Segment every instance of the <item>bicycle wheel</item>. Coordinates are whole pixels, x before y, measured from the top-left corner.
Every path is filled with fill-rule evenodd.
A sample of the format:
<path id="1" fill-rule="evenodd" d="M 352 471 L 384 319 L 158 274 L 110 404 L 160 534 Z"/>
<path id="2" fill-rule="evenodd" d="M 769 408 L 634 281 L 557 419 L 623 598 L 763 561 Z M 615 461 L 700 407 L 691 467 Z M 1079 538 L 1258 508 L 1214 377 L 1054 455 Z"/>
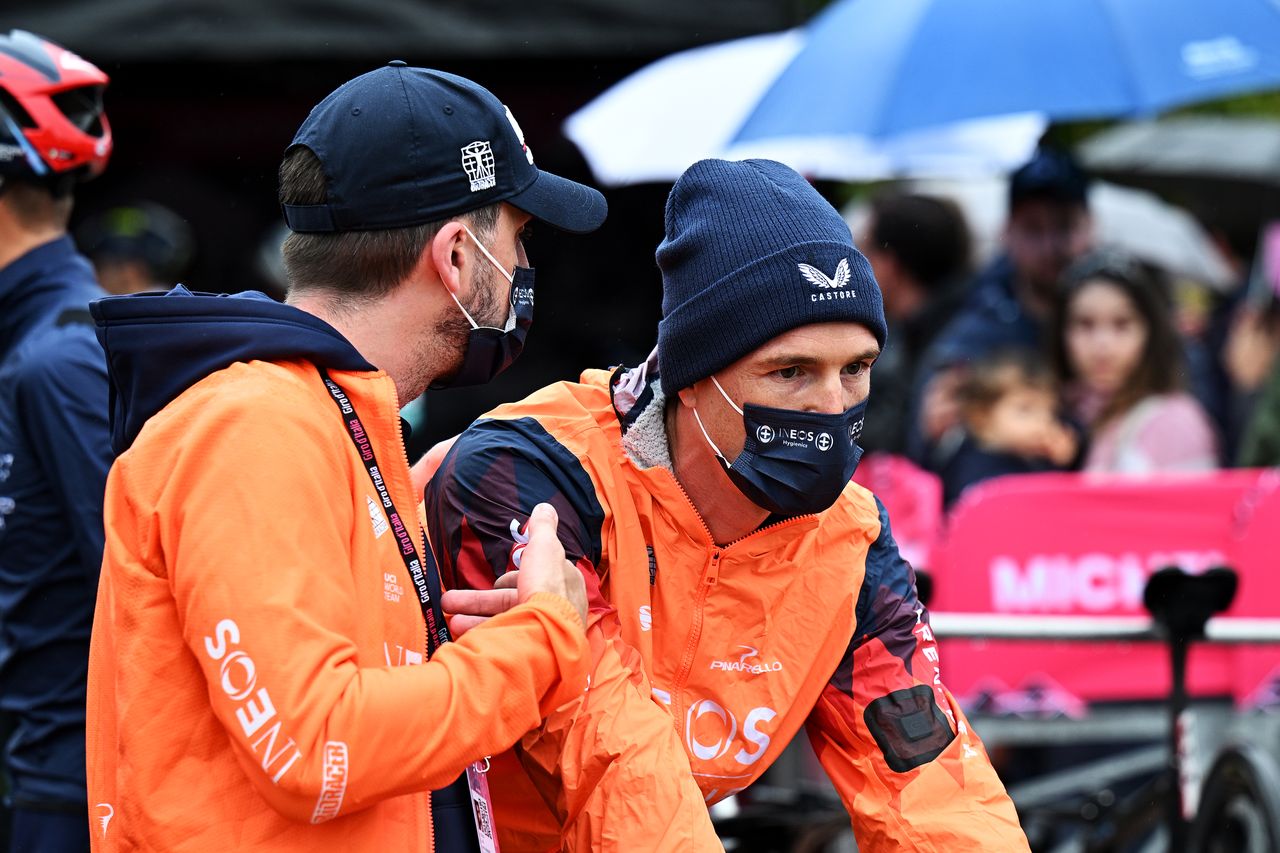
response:
<path id="1" fill-rule="evenodd" d="M 1228 748 L 1217 758 L 1205 782 L 1198 810 L 1192 828 L 1190 850 L 1194 853 L 1273 853 L 1280 850 L 1280 770 L 1274 757 L 1252 746 Z"/>

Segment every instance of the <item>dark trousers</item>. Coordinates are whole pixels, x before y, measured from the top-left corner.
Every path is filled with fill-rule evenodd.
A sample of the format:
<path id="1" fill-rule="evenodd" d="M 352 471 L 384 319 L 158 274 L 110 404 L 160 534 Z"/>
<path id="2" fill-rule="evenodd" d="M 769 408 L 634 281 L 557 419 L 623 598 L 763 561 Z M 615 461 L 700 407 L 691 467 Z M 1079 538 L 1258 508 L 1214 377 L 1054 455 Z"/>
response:
<path id="1" fill-rule="evenodd" d="M 87 810 L 47 811 L 16 806 L 12 808 L 10 853 L 87 853 L 90 847 L 89 834 L 89 822 Z"/>

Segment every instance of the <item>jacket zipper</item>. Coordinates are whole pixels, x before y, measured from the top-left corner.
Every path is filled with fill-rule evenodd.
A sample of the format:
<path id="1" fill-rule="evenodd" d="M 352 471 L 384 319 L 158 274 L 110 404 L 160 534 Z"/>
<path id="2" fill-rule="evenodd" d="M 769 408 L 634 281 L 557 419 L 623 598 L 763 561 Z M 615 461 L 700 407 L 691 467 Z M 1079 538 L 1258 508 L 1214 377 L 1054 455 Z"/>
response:
<path id="1" fill-rule="evenodd" d="M 681 483 L 672 475 L 673 480 L 698 519 L 712 549 L 709 560 L 704 568 L 695 600 L 691 627 L 679 668 L 672 689 L 673 722 L 678 732 L 682 732 L 683 720 L 685 713 L 684 688 L 691 670 L 703 628 L 705 604 L 711 591 L 718 583 L 720 565 L 724 552 L 735 545 L 763 532 L 812 517 L 808 515 L 783 519 L 760 528 L 721 547 L 715 543 L 713 534 Z"/>
<path id="2" fill-rule="evenodd" d="M 722 550 L 716 549 L 712 553 L 708 562 L 704 568 L 700 585 L 695 601 L 692 624 L 673 690 L 673 701 L 675 705 L 674 723 L 680 732 L 685 712 L 684 687 L 691 669 L 703 627 L 705 603 L 711 590 L 718 582 L 719 567 L 722 554 Z"/>

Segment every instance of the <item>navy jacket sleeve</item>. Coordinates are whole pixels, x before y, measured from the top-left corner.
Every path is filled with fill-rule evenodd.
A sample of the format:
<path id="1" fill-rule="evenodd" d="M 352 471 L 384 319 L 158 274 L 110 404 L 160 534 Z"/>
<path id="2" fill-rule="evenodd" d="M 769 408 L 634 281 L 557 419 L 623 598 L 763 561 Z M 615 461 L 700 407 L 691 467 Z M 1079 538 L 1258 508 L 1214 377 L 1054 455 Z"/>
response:
<path id="1" fill-rule="evenodd" d="M 858 623 L 849 649 L 809 715 L 807 728 L 811 744 L 850 813 L 859 849 L 873 853 L 894 850 L 972 850 L 1027 851 L 1016 813 L 976 735 L 969 729 L 962 710 L 942 684 L 937 644 L 915 589 L 914 573 L 897 551 L 884 506 L 877 501 L 882 529 L 866 557 L 866 572 L 856 611 Z"/>
<path id="2" fill-rule="evenodd" d="M 101 563 L 104 540 L 102 509 L 106 478 L 113 459 L 109 438 L 108 413 L 108 380 L 104 354 L 89 328 L 76 326 L 50 338 L 26 358 L 15 379 L 15 397 L 23 436 L 59 496 L 87 579 L 96 586 Z"/>
<path id="3" fill-rule="evenodd" d="M 552 437 L 536 420 L 525 418 L 514 420 L 490 420 L 477 422 L 461 434 L 426 487 L 424 504 L 428 530 L 446 588 L 489 588 L 508 568 L 517 567 L 522 531 L 535 504 L 551 502 L 559 516 L 559 536 L 569 561 L 597 567 L 601 557 L 600 533 L 604 514 L 591 481 L 578 459 Z"/>

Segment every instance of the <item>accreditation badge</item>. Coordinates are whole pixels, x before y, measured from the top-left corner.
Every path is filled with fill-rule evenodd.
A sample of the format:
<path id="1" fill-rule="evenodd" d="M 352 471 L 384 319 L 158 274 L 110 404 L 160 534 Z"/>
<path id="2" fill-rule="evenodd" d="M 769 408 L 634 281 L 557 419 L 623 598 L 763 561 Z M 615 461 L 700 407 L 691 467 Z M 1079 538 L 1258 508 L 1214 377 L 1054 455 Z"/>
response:
<path id="1" fill-rule="evenodd" d="M 480 853 L 499 853 L 499 846 L 493 824 L 490 792 L 486 777 L 491 763 L 487 757 L 468 766 L 466 772 L 470 794 Z"/>

